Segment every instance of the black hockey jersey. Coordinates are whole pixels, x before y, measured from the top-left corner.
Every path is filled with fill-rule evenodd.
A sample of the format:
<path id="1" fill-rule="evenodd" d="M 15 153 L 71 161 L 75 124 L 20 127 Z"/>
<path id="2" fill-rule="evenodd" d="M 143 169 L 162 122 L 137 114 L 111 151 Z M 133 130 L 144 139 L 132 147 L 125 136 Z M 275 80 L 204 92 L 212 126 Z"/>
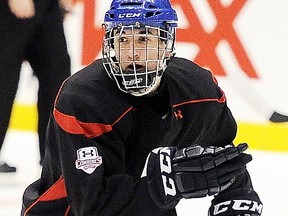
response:
<path id="1" fill-rule="evenodd" d="M 47 131 L 46 153 L 41 178 L 29 186 L 24 193 L 22 215 L 29 216 L 36 215 L 71 216 L 90 215 L 97 216 L 147 216 L 176 215 L 175 209 L 160 209 L 151 199 L 147 188 L 146 177 L 141 177 L 147 155 L 155 148 L 162 146 L 175 146 L 181 148 L 196 144 L 204 146 L 223 146 L 232 142 L 235 137 L 237 128 L 236 123 L 226 103 L 226 99 L 213 74 L 190 61 L 180 58 L 173 57 L 170 61 L 161 81 L 161 85 L 158 92 L 148 96 L 137 97 L 121 92 L 106 73 L 102 65 L 102 60 L 98 60 L 70 77 L 63 84 L 56 99 L 54 108 Z"/>

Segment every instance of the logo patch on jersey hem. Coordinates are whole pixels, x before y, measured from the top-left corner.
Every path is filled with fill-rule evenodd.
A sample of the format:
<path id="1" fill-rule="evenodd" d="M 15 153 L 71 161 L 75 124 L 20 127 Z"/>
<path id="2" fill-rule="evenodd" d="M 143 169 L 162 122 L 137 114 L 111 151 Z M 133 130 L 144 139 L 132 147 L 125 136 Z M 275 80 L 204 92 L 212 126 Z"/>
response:
<path id="1" fill-rule="evenodd" d="M 99 156 L 98 151 L 96 147 L 85 147 L 77 150 L 77 159 L 75 162 L 76 167 L 77 169 L 81 169 L 85 172 L 89 174 L 93 173 L 96 169 L 96 168 L 102 164 L 102 158 L 103 157 Z"/>

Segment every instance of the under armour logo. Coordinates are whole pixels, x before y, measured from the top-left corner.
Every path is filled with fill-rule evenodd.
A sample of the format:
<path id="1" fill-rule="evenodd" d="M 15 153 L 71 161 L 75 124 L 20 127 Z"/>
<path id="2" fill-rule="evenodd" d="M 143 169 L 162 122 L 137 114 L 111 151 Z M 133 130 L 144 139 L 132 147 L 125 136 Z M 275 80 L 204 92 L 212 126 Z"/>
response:
<path id="1" fill-rule="evenodd" d="M 82 151 L 82 155 L 83 153 L 82 157 L 85 157 L 89 155 L 91 157 L 93 157 L 94 156 L 93 151 L 95 150 L 91 149 L 90 152 Z"/>
<path id="2" fill-rule="evenodd" d="M 77 159 L 75 162 L 76 169 L 82 170 L 87 173 L 89 174 L 93 173 L 96 169 L 96 168 L 102 164 L 102 158 L 98 153 L 98 151 L 96 147 L 92 146 L 91 147 L 87 147 L 81 148 L 77 150 Z"/>
<path id="3" fill-rule="evenodd" d="M 184 118 L 183 117 L 182 112 L 181 110 L 178 110 L 174 112 L 174 114 L 177 120 L 180 119 Z"/>

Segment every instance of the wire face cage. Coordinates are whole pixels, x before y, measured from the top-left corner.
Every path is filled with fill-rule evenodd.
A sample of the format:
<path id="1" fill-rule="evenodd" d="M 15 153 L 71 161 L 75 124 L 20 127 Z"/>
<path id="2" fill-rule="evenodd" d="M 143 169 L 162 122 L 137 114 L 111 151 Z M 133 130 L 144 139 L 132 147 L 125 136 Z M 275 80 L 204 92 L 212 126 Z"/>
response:
<path id="1" fill-rule="evenodd" d="M 170 53 L 172 52 L 172 48 L 170 44 L 173 37 L 171 33 L 158 27 L 145 26 L 143 27 L 130 25 L 132 26 L 123 26 L 107 30 L 104 38 L 103 49 L 104 66 L 107 72 L 121 90 L 128 93 L 139 95 L 146 93 L 159 85 L 160 79 L 166 66 L 166 59 L 170 57 Z"/>

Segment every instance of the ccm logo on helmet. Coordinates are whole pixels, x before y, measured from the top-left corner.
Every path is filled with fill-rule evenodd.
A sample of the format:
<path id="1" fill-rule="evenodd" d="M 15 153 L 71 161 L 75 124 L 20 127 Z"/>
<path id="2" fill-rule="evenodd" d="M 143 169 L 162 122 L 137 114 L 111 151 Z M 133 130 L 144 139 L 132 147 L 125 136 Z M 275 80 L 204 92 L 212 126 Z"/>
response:
<path id="1" fill-rule="evenodd" d="M 220 203 L 214 206 L 214 208 L 213 215 L 217 215 L 224 212 L 229 211 L 227 210 L 232 209 L 238 211 L 249 211 L 261 214 L 262 212 L 263 205 L 258 203 L 259 202 L 248 200 L 231 200 L 233 201 L 228 201 Z"/>
<path id="2" fill-rule="evenodd" d="M 119 14 L 119 18 L 130 18 L 139 17 L 142 15 L 139 13 L 122 13 L 124 14 Z"/>
<path id="3" fill-rule="evenodd" d="M 164 188 L 165 195 L 169 195 L 174 196 L 176 195 L 176 190 L 174 181 L 169 175 L 171 174 L 172 170 L 171 161 L 170 152 L 169 148 L 164 148 L 160 150 L 160 167 L 162 175 L 162 179 Z"/>

